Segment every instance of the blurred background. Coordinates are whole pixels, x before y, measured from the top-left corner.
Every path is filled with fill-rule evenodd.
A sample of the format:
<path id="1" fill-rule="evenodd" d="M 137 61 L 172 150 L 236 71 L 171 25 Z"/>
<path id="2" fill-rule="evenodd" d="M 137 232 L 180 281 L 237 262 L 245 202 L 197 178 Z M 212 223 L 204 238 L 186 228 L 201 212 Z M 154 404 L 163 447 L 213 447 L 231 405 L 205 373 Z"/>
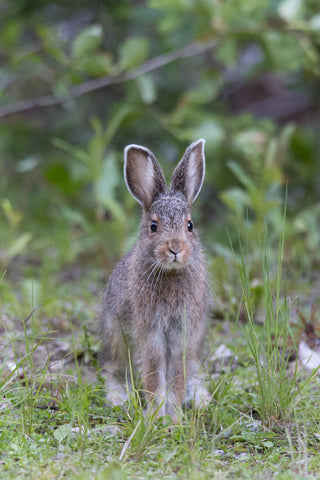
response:
<path id="1" fill-rule="evenodd" d="M 207 170 L 204 188 L 194 207 L 195 222 L 201 233 L 222 315 L 233 314 L 237 307 L 237 286 L 233 260 L 243 250 L 255 290 L 259 284 L 259 256 L 266 237 L 276 256 L 285 215 L 285 261 L 288 274 L 300 279 L 311 278 L 319 267 L 320 255 L 319 221 L 320 213 L 320 9 L 318 0 L 178 0 L 104 1 L 0 0 L 0 289 L 3 312 L 18 314 L 26 300 L 33 305 L 43 301 L 43 310 L 53 316 L 70 310 L 70 292 L 78 287 L 79 312 L 88 297 L 96 301 L 94 282 L 101 283 L 116 261 L 134 242 L 139 227 L 140 207 L 126 190 L 122 173 L 124 147 L 130 143 L 145 145 L 155 153 L 168 177 L 189 143 L 201 137 L 206 139 Z M 84 290 L 81 280 L 92 278 Z"/>

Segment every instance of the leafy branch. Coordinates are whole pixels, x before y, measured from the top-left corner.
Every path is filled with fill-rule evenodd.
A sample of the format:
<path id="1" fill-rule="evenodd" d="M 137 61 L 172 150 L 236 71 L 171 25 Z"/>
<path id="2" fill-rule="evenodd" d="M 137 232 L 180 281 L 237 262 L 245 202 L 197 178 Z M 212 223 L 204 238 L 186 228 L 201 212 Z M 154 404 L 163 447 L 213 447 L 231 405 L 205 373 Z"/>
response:
<path id="1" fill-rule="evenodd" d="M 202 54 L 216 47 L 220 42 L 211 39 L 210 41 L 200 43 L 196 42 L 168 53 L 157 56 L 144 62 L 137 67 L 131 70 L 123 72 L 115 76 L 109 75 L 100 77 L 100 78 L 87 81 L 70 89 L 67 95 L 59 97 L 52 95 L 39 96 L 16 102 L 0 107 L 0 120 L 19 113 L 24 113 L 32 110 L 60 105 L 67 101 L 108 86 L 123 83 L 135 79 L 142 75 L 160 68 L 178 60 Z"/>

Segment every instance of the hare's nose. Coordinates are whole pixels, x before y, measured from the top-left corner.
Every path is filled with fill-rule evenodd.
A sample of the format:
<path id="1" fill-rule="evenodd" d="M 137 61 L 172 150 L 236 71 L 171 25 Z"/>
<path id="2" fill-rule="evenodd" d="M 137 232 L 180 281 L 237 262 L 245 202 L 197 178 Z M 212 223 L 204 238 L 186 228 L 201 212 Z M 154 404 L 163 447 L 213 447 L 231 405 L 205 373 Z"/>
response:
<path id="1" fill-rule="evenodd" d="M 174 254 L 174 255 L 178 254 L 181 250 L 182 248 L 182 244 L 180 240 L 176 239 L 172 239 L 169 243 L 169 248 L 170 252 Z"/>

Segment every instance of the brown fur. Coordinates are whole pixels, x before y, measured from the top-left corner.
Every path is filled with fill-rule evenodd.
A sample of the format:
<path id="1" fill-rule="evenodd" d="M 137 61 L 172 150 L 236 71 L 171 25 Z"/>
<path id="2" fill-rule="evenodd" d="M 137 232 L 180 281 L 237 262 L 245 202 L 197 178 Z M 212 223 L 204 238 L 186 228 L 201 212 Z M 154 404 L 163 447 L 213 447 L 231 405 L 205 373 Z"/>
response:
<path id="1" fill-rule="evenodd" d="M 154 155 L 146 148 L 133 145 L 126 147 L 124 173 L 128 189 L 144 208 L 138 242 L 119 262 L 110 277 L 105 292 L 100 313 L 104 350 L 106 377 L 107 401 L 113 404 L 122 404 L 126 398 L 125 383 L 130 383 L 129 364 L 130 359 L 135 370 L 140 371 L 144 394 L 150 404 L 159 409 L 159 415 L 169 414 L 176 421 L 183 400 L 194 400 L 197 405 L 209 398 L 199 379 L 199 356 L 203 342 L 210 300 L 207 273 L 200 240 L 195 229 L 190 232 L 191 205 L 201 189 L 205 168 L 203 151 L 204 141 L 200 140 L 190 145 L 173 173 L 172 182 L 168 190 L 160 165 Z M 158 223 L 156 233 L 151 230 L 152 222 Z"/>

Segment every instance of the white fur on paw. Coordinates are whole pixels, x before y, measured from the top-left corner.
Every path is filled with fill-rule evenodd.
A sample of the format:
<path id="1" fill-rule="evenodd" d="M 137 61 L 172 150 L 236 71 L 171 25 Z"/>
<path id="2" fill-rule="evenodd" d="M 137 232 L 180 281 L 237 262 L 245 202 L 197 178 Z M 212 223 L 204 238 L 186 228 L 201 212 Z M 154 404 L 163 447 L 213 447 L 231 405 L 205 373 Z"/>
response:
<path id="1" fill-rule="evenodd" d="M 111 405 L 114 406 L 121 406 L 127 401 L 128 397 L 127 392 L 121 385 L 114 382 L 110 382 L 107 386 L 106 402 Z"/>
<path id="2" fill-rule="evenodd" d="M 199 408 L 208 405 L 211 399 L 211 397 L 209 393 L 203 385 L 199 379 L 193 379 L 188 382 L 186 396 L 183 404 L 189 405 L 187 404 L 193 403 L 195 407 Z"/>

